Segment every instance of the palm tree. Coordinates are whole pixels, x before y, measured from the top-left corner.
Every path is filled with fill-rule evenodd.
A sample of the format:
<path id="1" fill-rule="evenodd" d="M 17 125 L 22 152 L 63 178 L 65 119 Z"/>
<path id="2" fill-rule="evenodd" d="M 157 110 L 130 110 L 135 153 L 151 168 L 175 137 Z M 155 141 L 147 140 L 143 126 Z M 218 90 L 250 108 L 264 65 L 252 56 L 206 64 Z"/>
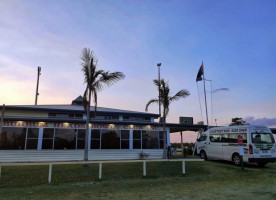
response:
<path id="1" fill-rule="evenodd" d="M 161 119 L 163 126 L 163 137 L 164 141 L 163 148 L 163 158 L 165 158 L 167 157 L 166 150 L 167 142 L 165 126 L 166 122 L 166 118 L 169 112 L 169 107 L 171 102 L 179 100 L 180 98 L 184 98 L 190 95 L 189 91 L 184 89 L 177 92 L 174 96 L 170 96 L 170 88 L 167 82 L 164 81 L 164 79 L 159 80 L 161 81 L 155 79 L 154 81 L 153 79 L 154 84 L 156 85 L 159 90 L 160 87 L 160 103 L 162 106 L 163 107 L 162 120 Z M 153 103 L 159 103 L 159 98 L 153 98 L 155 99 L 151 99 L 146 105 L 145 111 L 148 111 L 148 107 Z"/>
<path id="2" fill-rule="evenodd" d="M 94 54 L 94 52 L 88 48 L 84 48 L 82 51 L 81 57 L 82 63 L 81 63 L 84 76 L 84 83 L 86 84 L 86 88 L 83 96 L 84 102 L 84 109 L 86 113 L 87 117 L 86 122 L 85 148 L 84 155 L 84 161 L 88 161 L 88 137 L 89 131 L 90 111 L 91 99 L 92 97 L 95 104 L 94 116 L 96 117 L 97 107 L 97 96 L 98 92 L 102 90 L 105 86 L 110 86 L 114 84 L 116 82 L 124 78 L 126 76 L 121 72 L 116 72 L 110 73 L 109 71 L 99 70 L 97 69 L 97 65 L 98 61 Z"/>

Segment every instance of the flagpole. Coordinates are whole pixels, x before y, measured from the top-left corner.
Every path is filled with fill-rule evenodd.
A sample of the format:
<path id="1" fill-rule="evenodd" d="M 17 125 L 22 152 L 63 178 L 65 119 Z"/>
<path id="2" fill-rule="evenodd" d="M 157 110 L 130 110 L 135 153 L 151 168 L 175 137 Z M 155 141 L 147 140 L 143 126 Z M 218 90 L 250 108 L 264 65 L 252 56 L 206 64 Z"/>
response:
<path id="1" fill-rule="evenodd" d="M 206 115 L 207 125 L 207 129 L 209 129 L 208 115 L 207 104 L 206 94 L 205 83 L 205 79 L 204 74 L 203 72 L 203 76 L 204 90 L 205 101 Z M 202 65 L 203 67 L 203 63 L 202 61 Z"/>

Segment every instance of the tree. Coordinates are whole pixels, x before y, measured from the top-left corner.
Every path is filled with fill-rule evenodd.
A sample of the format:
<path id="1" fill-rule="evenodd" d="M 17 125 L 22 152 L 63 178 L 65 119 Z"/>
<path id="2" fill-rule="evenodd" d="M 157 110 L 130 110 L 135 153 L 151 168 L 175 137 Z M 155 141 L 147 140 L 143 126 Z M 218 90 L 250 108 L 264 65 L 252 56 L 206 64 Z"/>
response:
<path id="1" fill-rule="evenodd" d="M 165 125 L 166 123 L 166 118 L 169 112 L 169 107 L 171 102 L 179 100 L 180 98 L 184 98 L 190 95 L 189 91 L 184 89 L 183 89 L 178 92 L 173 96 L 170 96 L 170 88 L 167 82 L 164 81 L 164 79 L 159 80 L 161 81 L 155 79 L 153 82 L 157 87 L 158 91 L 160 87 L 160 103 L 163 109 L 162 117 L 163 131 L 164 144 L 163 145 L 163 158 L 166 158 L 166 150 L 167 142 Z M 153 99 L 152 99 L 146 104 L 145 111 L 148 111 L 148 107 L 153 103 L 159 103 L 159 98 L 155 98 Z"/>
<path id="2" fill-rule="evenodd" d="M 235 117 L 237 118 L 232 118 L 232 123 L 231 121 L 230 126 L 242 125 L 246 125 L 247 124 L 245 120 L 244 122 L 242 118 Z"/>
<path id="3" fill-rule="evenodd" d="M 94 115 L 96 118 L 98 100 L 97 99 L 98 92 L 100 92 L 104 87 L 105 86 L 110 86 L 114 84 L 116 82 L 122 79 L 124 79 L 125 75 L 121 72 L 114 72 L 110 73 L 109 71 L 99 70 L 97 68 L 98 61 L 94 54 L 94 52 L 88 48 L 84 48 L 82 51 L 81 57 L 82 63 L 81 62 L 82 70 L 82 71 L 84 75 L 84 83 L 86 84 L 86 88 L 83 96 L 84 104 L 83 104 L 86 115 L 87 115 L 86 124 L 85 145 L 84 156 L 83 160 L 86 161 L 88 160 L 88 138 L 89 130 L 90 112 L 91 98 L 93 98 L 94 104 Z"/>

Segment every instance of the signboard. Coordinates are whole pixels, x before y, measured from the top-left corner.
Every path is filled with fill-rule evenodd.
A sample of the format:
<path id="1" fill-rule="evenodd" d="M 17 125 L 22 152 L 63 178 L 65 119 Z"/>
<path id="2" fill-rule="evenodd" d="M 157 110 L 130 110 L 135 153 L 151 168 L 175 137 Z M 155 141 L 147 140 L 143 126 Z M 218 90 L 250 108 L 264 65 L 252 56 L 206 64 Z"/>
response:
<path id="1" fill-rule="evenodd" d="M 83 123 L 69 123 L 63 122 L 65 123 L 59 122 L 37 122 L 17 121 L 6 121 L 3 123 L 3 127 L 21 127 L 26 128 L 24 127 L 35 128 L 59 128 L 78 129 L 85 129 L 87 124 Z M 160 126 L 142 125 L 127 125 L 107 124 L 91 124 L 90 122 L 89 127 L 92 129 L 101 129 L 130 130 L 148 130 L 157 131 L 161 131 L 164 129 Z"/>
<path id="2" fill-rule="evenodd" d="M 243 140 L 243 137 L 240 135 L 238 135 L 238 140 L 239 152 L 240 156 L 243 156 L 244 154 Z"/>
<path id="3" fill-rule="evenodd" d="M 238 144 L 239 146 L 243 146 L 243 138 L 240 134 L 238 137 Z"/>
<path id="4" fill-rule="evenodd" d="M 179 117 L 179 123 L 182 124 L 193 124 L 193 117 Z"/>

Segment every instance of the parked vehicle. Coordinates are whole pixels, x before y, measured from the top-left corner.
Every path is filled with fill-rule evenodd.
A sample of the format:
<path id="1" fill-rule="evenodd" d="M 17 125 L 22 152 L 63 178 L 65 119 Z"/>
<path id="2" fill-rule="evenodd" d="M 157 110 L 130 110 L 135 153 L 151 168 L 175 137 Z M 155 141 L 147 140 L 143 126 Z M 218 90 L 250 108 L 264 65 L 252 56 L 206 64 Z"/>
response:
<path id="1" fill-rule="evenodd" d="M 276 147 L 275 140 L 270 129 L 266 126 L 244 125 L 242 126 L 232 126 L 211 128 L 202 134 L 196 143 L 196 149 L 197 153 L 202 159 L 219 160 L 225 160 L 232 161 L 236 165 L 240 165 L 239 151 L 238 144 L 238 135 L 242 136 L 243 140 L 243 151 L 244 149 L 243 161 L 246 163 L 256 163 L 261 166 L 263 166 L 269 162 L 276 162 Z"/>

